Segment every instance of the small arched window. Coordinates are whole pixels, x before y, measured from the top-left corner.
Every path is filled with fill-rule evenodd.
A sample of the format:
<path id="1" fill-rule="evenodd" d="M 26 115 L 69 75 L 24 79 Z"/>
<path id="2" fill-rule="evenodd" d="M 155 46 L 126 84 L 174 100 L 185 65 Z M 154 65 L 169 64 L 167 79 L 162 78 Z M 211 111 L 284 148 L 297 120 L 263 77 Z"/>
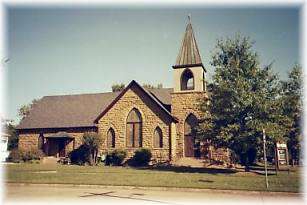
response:
<path id="1" fill-rule="evenodd" d="M 111 128 L 110 128 L 107 133 L 107 147 L 111 148 L 115 148 L 115 133 L 113 129 Z"/>
<path id="2" fill-rule="evenodd" d="M 187 69 L 182 73 L 181 80 L 181 90 L 194 90 L 194 77 L 192 72 L 188 69 Z"/>
<path id="3" fill-rule="evenodd" d="M 142 121 L 140 112 L 135 108 L 133 108 L 130 112 L 127 119 L 126 128 L 126 141 L 127 147 L 142 147 Z"/>
<path id="4" fill-rule="evenodd" d="M 154 148 L 162 148 L 163 146 L 163 139 L 162 130 L 158 127 L 157 127 L 154 132 Z"/>
<path id="5" fill-rule="evenodd" d="M 44 146 L 44 138 L 43 134 L 40 134 L 38 140 L 38 149 L 43 150 Z"/>

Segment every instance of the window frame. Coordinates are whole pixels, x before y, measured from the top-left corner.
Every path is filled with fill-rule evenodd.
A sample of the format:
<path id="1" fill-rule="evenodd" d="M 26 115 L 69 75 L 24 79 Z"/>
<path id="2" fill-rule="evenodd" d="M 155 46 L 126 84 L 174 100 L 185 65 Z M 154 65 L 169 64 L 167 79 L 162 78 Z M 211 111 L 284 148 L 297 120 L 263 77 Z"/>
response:
<path id="1" fill-rule="evenodd" d="M 107 147 L 110 148 L 115 148 L 116 146 L 116 139 L 115 130 L 111 127 L 110 127 L 107 132 Z M 110 142 L 110 140 L 109 136 L 110 137 L 109 133 L 111 133 L 112 137 Z"/>
<path id="2" fill-rule="evenodd" d="M 38 149 L 44 151 L 44 138 L 45 138 L 43 134 L 44 133 L 40 133 L 38 139 Z"/>
<path id="3" fill-rule="evenodd" d="M 164 148 L 163 147 L 163 134 L 162 129 L 158 126 L 154 129 L 153 138 L 153 148 L 158 149 Z M 159 139 L 158 137 L 159 142 L 158 144 L 160 145 L 156 146 L 157 145 L 156 142 L 157 139 L 155 138 L 157 137 L 156 133 L 158 133 L 159 137 L 158 135 Z"/>
<path id="4" fill-rule="evenodd" d="M 142 118 L 141 114 L 138 109 L 134 108 L 132 108 L 127 117 L 126 124 L 126 147 L 131 148 L 139 148 L 143 146 L 142 133 Z M 137 120 L 135 121 L 129 121 L 130 115 L 133 115 L 131 114 L 136 114 L 137 118 Z M 133 113 L 134 112 L 136 113 Z"/>

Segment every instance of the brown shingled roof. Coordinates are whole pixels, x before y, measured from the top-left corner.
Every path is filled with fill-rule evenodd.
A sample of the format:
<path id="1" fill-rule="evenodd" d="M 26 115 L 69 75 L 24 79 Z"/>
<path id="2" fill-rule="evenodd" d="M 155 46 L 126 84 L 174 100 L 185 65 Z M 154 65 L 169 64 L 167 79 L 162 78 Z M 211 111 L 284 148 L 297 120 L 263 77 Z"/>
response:
<path id="1" fill-rule="evenodd" d="M 109 93 L 86 94 L 72 95 L 50 96 L 46 96 L 33 105 L 28 116 L 21 121 L 17 128 L 18 129 L 52 128 L 82 127 L 91 127 L 95 126 L 94 121 L 101 112 L 101 111 L 106 109 L 109 104 L 121 93 L 119 92 L 107 92 Z M 168 109 L 170 108 L 171 100 L 170 94 L 173 89 L 165 88 L 161 89 L 147 89 L 157 100 L 161 102 L 161 105 Z"/>

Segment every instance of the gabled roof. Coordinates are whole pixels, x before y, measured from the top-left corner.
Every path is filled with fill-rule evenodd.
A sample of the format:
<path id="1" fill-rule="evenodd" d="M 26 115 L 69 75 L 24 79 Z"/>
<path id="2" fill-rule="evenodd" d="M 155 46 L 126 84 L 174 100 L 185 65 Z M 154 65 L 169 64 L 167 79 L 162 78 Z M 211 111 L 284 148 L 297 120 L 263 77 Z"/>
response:
<path id="1" fill-rule="evenodd" d="M 95 127 L 96 125 L 94 121 L 100 113 L 108 107 L 116 98 L 121 92 L 107 92 L 109 93 L 86 94 L 51 96 L 45 96 L 33 105 L 28 116 L 21 120 L 21 121 L 17 127 L 18 130 L 25 129 L 50 128 L 64 128 L 87 127 Z M 159 101 L 161 106 L 170 111 L 171 98 L 170 93 L 174 90 L 170 88 L 165 88 L 161 89 L 149 89 L 145 91 L 155 99 L 155 101 Z"/>
<path id="2" fill-rule="evenodd" d="M 193 29 L 190 20 L 186 28 L 186 29 L 179 53 L 177 57 L 176 62 L 173 68 L 189 67 L 198 66 L 203 66 L 201 58 L 197 44 L 195 38 Z"/>
<path id="3" fill-rule="evenodd" d="M 129 84 L 129 85 L 125 87 L 117 97 L 98 115 L 94 122 L 96 122 L 97 123 L 99 119 L 101 119 L 116 103 L 132 86 L 136 86 L 158 105 L 161 109 L 163 113 L 164 111 L 172 120 L 177 122 L 178 121 L 175 117 L 171 115 L 170 111 L 157 96 L 159 96 L 159 95 L 156 91 L 156 95 L 153 94 L 153 92 L 151 92 L 145 89 L 136 82 L 137 81 L 132 80 Z M 165 92 L 164 94 L 166 94 Z"/>

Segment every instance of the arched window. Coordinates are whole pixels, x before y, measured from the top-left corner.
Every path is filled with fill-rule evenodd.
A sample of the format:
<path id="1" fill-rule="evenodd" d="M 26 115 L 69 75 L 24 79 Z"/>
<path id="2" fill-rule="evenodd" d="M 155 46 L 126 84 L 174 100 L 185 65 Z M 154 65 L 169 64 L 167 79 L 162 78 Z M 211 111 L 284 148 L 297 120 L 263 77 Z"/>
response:
<path id="1" fill-rule="evenodd" d="M 137 109 L 133 108 L 130 112 L 127 119 L 126 130 L 126 141 L 127 147 L 142 147 L 142 121 L 140 112 Z"/>
<path id="2" fill-rule="evenodd" d="M 38 140 L 38 149 L 43 150 L 44 146 L 44 138 L 43 134 L 40 134 Z"/>
<path id="3" fill-rule="evenodd" d="M 163 139 L 162 130 L 158 127 L 157 127 L 154 132 L 154 148 L 162 148 L 163 146 Z"/>
<path id="4" fill-rule="evenodd" d="M 182 73 L 181 80 L 181 90 L 194 90 L 194 77 L 192 72 L 188 69 L 187 69 Z"/>
<path id="5" fill-rule="evenodd" d="M 111 128 L 110 128 L 107 133 L 107 147 L 111 148 L 115 148 L 115 133 L 113 129 Z"/>

